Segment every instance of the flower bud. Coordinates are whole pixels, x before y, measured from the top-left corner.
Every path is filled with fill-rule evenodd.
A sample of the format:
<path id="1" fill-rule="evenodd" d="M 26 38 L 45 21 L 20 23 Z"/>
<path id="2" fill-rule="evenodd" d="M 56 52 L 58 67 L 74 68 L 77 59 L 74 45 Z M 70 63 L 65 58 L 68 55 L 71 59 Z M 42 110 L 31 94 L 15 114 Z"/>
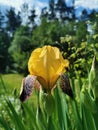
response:
<path id="1" fill-rule="evenodd" d="M 95 58 L 94 56 L 91 68 L 89 75 L 89 86 L 91 90 L 92 86 L 92 85 L 95 78 Z"/>
<path id="2" fill-rule="evenodd" d="M 93 94 L 95 99 L 98 98 L 98 81 L 96 81 L 95 86 L 92 90 Z"/>
<path id="3" fill-rule="evenodd" d="M 96 113 L 97 110 L 95 102 L 91 97 L 87 90 L 84 88 L 80 91 L 82 92 L 80 94 L 81 100 L 84 105 L 90 112 L 95 113 Z"/>
<path id="4" fill-rule="evenodd" d="M 77 102 L 80 102 L 80 84 L 79 79 L 75 79 L 74 82 L 75 94 L 75 95 Z"/>
<path id="5" fill-rule="evenodd" d="M 96 57 L 94 57 L 93 60 L 92 65 L 89 76 L 89 89 L 91 89 L 93 93 L 95 99 L 98 98 L 98 60 L 97 62 Z"/>

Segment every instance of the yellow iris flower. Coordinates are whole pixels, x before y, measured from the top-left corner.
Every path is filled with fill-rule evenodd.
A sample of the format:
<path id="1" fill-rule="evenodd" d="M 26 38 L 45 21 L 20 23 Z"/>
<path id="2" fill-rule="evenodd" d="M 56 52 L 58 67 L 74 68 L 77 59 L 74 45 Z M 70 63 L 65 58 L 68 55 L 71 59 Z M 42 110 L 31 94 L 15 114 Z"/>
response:
<path id="1" fill-rule="evenodd" d="M 29 59 L 28 64 L 28 69 L 31 75 L 33 75 L 37 76 L 37 78 L 40 83 L 45 90 L 49 91 L 53 88 L 56 83 L 56 82 L 60 75 L 66 71 L 66 69 L 69 65 L 69 61 L 64 59 L 62 56 L 62 55 L 57 47 L 47 46 L 43 46 L 45 47 L 35 49 L 32 53 Z"/>

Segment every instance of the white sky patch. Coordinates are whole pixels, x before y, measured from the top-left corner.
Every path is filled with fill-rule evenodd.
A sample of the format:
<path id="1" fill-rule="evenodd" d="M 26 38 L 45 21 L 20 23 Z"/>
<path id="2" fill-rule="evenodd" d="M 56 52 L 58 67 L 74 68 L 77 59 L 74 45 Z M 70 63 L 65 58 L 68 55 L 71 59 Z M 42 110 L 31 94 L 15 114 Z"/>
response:
<path id="1" fill-rule="evenodd" d="M 22 5 L 24 1 L 25 0 L 0 0 L 0 5 L 3 5 L 15 7 L 17 10 L 20 10 L 20 5 Z"/>
<path id="2" fill-rule="evenodd" d="M 30 3 L 32 3 L 32 1 L 34 1 L 32 5 L 36 8 L 36 13 L 39 14 L 41 13 L 41 9 L 48 6 L 48 3 L 44 2 L 41 2 L 37 0 L 35 1 L 36 0 L 28 0 L 31 1 Z M 31 5 L 31 7 L 32 7 L 32 6 Z"/>
<path id="3" fill-rule="evenodd" d="M 72 5 L 73 1 L 74 0 L 66 0 L 66 2 L 68 6 L 72 6 L 73 4 Z"/>
<path id="4" fill-rule="evenodd" d="M 40 13 L 40 10 L 44 7 L 45 7 L 49 4 L 45 2 L 41 2 L 41 0 L 0 0 L 0 4 L 1 6 L 4 5 L 13 7 L 17 10 L 15 11 L 20 11 L 23 4 L 23 3 L 27 3 L 29 7 L 29 8 L 34 7 L 36 10 L 37 15 L 41 14 Z"/>
<path id="5" fill-rule="evenodd" d="M 76 0 L 75 3 L 76 8 L 77 7 L 81 6 L 85 8 L 94 9 L 98 9 L 98 0 Z"/>
<path id="6" fill-rule="evenodd" d="M 36 10 L 36 14 L 39 15 L 40 15 L 41 11 L 41 9 L 48 6 L 48 0 L 43 1 L 45 0 L 0 0 L 0 6 L 5 5 L 5 6 L 9 6 L 10 8 L 10 6 L 15 8 L 17 10 L 15 11 L 20 11 L 23 3 L 28 3 L 29 8 L 30 10 L 33 6 Z M 98 0 L 75 0 L 75 7 L 77 8 L 81 6 L 86 8 L 93 9 L 98 9 Z M 70 3 L 71 5 L 72 1 L 73 0 L 67 0 L 65 1 L 69 4 Z"/>
<path id="7" fill-rule="evenodd" d="M 45 1 L 47 2 L 44 2 L 40 0 L 0 0 L 0 5 L 12 6 L 13 7 L 17 9 L 15 10 L 20 10 L 21 7 L 24 2 L 28 3 L 30 7 L 31 6 L 32 7 L 33 5 L 36 9 L 38 15 L 39 14 L 41 9 L 44 7 L 48 6 L 48 0 Z M 87 8 L 94 9 L 92 8 L 97 8 L 98 10 L 98 0 L 75 0 L 75 4 L 76 8 L 80 6 Z M 71 3 L 71 0 L 66 0 L 67 3 Z"/>

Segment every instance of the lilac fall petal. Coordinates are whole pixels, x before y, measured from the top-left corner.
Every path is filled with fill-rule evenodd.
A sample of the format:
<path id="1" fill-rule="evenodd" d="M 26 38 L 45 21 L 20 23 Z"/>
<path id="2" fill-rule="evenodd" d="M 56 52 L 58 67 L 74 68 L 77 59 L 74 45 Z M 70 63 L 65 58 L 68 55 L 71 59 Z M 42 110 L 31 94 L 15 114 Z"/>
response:
<path id="1" fill-rule="evenodd" d="M 27 76 L 27 77 L 23 79 L 21 87 L 20 98 L 20 99 L 22 102 L 26 101 L 27 98 L 30 97 L 33 91 L 34 87 L 37 87 L 39 90 L 40 85 L 36 79 L 36 76 L 30 75 Z"/>
<path id="2" fill-rule="evenodd" d="M 60 86 L 63 92 L 70 96 L 72 98 L 73 98 L 73 94 L 72 90 L 68 76 L 64 73 L 64 75 L 63 73 L 60 77 Z"/>

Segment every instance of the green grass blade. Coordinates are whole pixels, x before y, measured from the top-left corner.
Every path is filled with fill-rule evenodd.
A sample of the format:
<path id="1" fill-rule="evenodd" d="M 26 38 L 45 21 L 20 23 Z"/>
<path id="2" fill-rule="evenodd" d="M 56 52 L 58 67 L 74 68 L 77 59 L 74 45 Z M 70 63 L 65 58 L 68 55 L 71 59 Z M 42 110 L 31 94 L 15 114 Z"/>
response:
<path id="1" fill-rule="evenodd" d="M 75 125 L 73 125 L 74 127 L 73 128 L 78 130 L 82 130 L 82 123 L 80 117 L 79 110 L 78 112 L 77 104 L 75 100 L 74 99 L 71 103 L 72 108 L 71 108 L 73 112 L 72 115 L 72 117 L 74 121 L 71 123 Z"/>
<path id="2" fill-rule="evenodd" d="M 3 117 L 0 117 L 0 123 L 5 130 L 12 130 L 12 129 L 7 122 Z"/>
<path id="3" fill-rule="evenodd" d="M 66 115 L 67 113 L 67 105 L 65 97 L 65 94 L 64 96 L 60 88 L 57 88 L 56 93 L 55 97 L 56 95 L 55 99 L 56 97 L 57 103 L 57 110 L 58 116 L 57 114 L 58 118 L 57 116 L 60 128 L 60 129 L 64 130 L 62 129 L 66 130 L 68 127 L 68 126 L 67 122 L 68 124 Z"/>
<path id="4" fill-rule="evenodd" d="M 86 109 L 84 105 L 82 106 L 83 110 L 83 115 L 82 119 L 83 123 L 83 129 L 88 130 L 97 130 L 96 127 L 92 113 Z"/>
<path id="5" fill-rule="evenodd" d="M 48 117 L 48 123 L 47 121 L 48 127 L 47 125 L 47 130 L 55 130 L 55 126 L 54 126 L 52 117 L 50 117 L 52 116 Z"/>
<path id="6" fill-rule="evenodd" d="M 61 100 L 59 96 L 58 89 L 57 92 L 57 104 L 58 102 L 57 106 L 58 116 L 58 120 L 60 127 L 60 129 L 62 129 L 63 119 L 63 114 L 61 104 Z"/>
<path id="7" fill-rule="evenodd" d="M 16 130 L 26 130 L 25 126 L 23 124 L 21 117 L 19 116 L 14 108 L 14 107 L 10 101 L 6 101 L 9 109 L 8 108 L 8 113 L 13 122 L 15 126 Z"/>

